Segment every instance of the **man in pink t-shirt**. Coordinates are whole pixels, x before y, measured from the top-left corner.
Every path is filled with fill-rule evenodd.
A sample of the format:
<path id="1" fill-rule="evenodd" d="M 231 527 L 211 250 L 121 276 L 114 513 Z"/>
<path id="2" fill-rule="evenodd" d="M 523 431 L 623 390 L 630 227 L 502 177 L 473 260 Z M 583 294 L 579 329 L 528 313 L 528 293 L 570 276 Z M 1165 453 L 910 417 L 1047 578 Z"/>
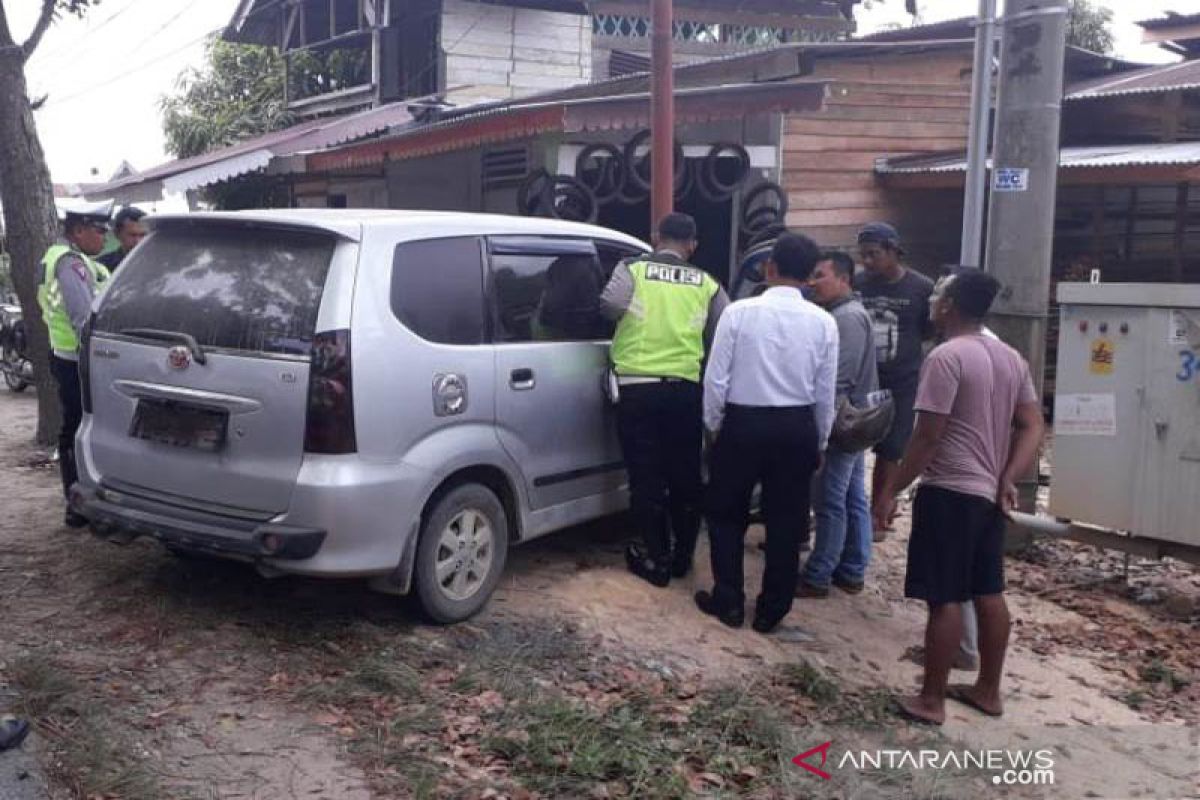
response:
<path id="1" fill-rule="evenodd" d="M 896 475 L 875 504 L 875 518 L 885 520 L 895 507 L 895 496 L 920 476 L 921 482 L 914 503 L 905 585 L 906 596 L 927 601 L 929 613 L 925 637 L 925 671 L 921 694 L 900 701 L 902 713 L 919 721 L 940 725 L 945 719 L 944 701 L 948 695 L 994 717 L 1002 713 L 1000 682 L 1011 622 L 1004 596 L 1003 544 L 1006 512 L 1017 507 L 1015 480 L 1033 465 L 1043 434 L 1041 409 L 1027 364 L 1015 350 L 983 333 L 983 323 L 1000 286 L 993 277 L 974 269 L 958 272 L 934 304 L 932 317 L 946 341 L 932 351 L 922 367 L 916 398 L 917 423 Z M 949 672 L 962 634 L 961 602 L 974 600 L 980 629 L 980 670 L 976 684 L 947 687 Z"/>

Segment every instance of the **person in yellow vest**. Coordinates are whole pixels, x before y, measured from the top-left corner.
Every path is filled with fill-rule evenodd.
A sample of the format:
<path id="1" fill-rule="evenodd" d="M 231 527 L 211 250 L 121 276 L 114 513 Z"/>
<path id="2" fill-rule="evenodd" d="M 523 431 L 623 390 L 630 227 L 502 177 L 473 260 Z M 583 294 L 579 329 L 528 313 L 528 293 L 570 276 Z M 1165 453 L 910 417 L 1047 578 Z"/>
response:
<path id="1" fill-rule="evenodd" d="M 50 247 L 42 260 L 42 276 L 38 291 L 38 300 L 49 335 L 51 350 L 50 369 L 57 383 L 62 420 L 58 444 L 60 470 L 65 497 L 77 478 L 75 458 L 75 437 L 82 420 L 82 403 L 78 364 L 81 333 L 87 321 L 94 297 L 109 277 L 108 270 L 93 259 L 103 250 L 112 205 L 111 201 L 106 203 L 76 204 L 63 211 L 63 239 Z M 67 526 L 77 528 L 87 525 L 87 519 L 67 508 L 64 521 Z"/>
<path id="2" fill-rule="evenodd" d="M 718 320 L 729 301 L 725 291 L 711 275 L 688 262 L 697 248 L 697 225 L 691 216 L 675 213 L 664 217 L 658 226 L 654 254 L 620 263 L 615 269 L 600 299 L 606 315 L 618 320 L 611 355 L 619 388 L 618 429 L 629 479 L 632 512 L 642 543 L 628 545 L 625 556 L 631 572 L 658 587 L 666 586 L 672 577 L 684 577 L 691 568 L 700 525 L 702 432 L 702 364 Z"/>

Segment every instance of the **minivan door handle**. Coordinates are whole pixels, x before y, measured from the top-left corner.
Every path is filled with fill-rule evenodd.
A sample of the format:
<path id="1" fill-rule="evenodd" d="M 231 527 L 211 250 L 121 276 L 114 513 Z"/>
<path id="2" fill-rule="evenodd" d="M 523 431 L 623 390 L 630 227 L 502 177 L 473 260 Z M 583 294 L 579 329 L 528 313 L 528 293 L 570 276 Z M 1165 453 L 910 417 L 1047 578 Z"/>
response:
<path id="1" fill-rule="evenodd" d="M 533 370 L 529 368 L 519 368 L 510 371 L 510 387 L 515 390 L 520 391 L 526 391 L 531 390 L 535 387 L 536 383 L 535 375 Z"/>

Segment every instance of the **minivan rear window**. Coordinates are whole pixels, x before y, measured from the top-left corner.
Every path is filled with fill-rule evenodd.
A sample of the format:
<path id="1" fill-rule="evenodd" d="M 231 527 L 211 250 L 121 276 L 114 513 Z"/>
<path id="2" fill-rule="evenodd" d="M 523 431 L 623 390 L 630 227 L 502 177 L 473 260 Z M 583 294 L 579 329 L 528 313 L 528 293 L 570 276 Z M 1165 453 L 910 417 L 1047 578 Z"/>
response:
<path id="1" fill-rule="evenodd" d="M 317 232 L 238 225 L 167 225 L 148 236 L 122 265 L 100 305 L 93 331 L 117 334 L 134 329 L 150 329 L 189 334 L 203 347 L 277 354 L 308 355 L 313 337 L 322 293 L 335 244 L 333 236 Z"/>

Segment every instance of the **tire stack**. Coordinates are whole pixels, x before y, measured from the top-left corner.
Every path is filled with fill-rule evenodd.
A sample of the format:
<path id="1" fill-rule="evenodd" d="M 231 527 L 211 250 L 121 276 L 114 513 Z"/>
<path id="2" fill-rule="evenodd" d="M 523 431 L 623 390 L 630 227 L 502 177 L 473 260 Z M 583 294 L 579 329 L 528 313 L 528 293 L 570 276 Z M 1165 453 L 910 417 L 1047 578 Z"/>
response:
<path id="1" fill-rule="evenodd" d="M 576 159 L 574 175 L 554 175 L 542 168 L 533 171 L 524 178 L 518 190 L 517 205 L 521 215 L 548 217 L 581 222 L 596 222 L 602 206 L 611 204 L 635 205 L 645 201 L 651 190 L 651 153 L 638 154 L 650 142 L 651 132 L 643 129 L 620 147 L 605 142 L 585 146 Z M 673 151 L 676 199 L 697 198 L 708 203 L 720 203 L 728 200 L 748 184 L 751 176 L 750 156 L 744 146 L 733 142 L 720 142 L 712 145 L 707 155 L 699 160 L 686 160 L 681 143 L 676 142 Z M 778 184 L 762 181 L 745 192 L 739 217 L 739 232 L 744 242 L 772 226 L 782 224 L 787 212 L 787 194 Z"/>

